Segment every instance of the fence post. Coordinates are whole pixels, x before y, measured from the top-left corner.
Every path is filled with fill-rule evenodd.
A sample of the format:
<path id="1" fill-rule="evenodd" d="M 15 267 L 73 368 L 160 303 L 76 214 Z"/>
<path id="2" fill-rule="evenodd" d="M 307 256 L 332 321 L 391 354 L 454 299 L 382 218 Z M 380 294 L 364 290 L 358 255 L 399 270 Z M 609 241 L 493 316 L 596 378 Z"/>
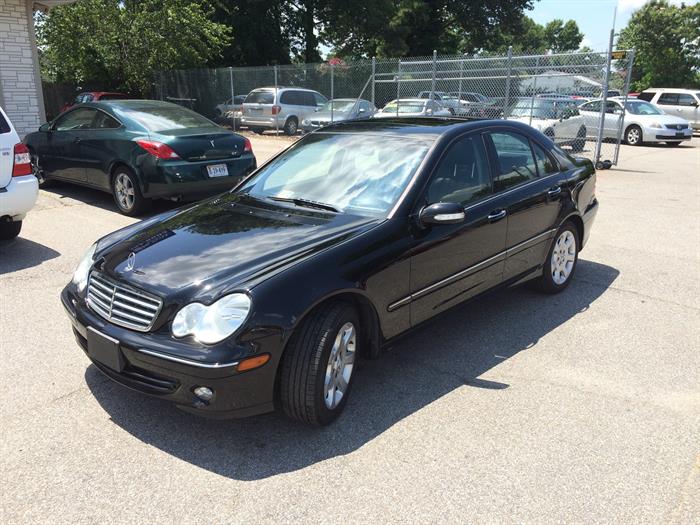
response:
<path id="1" fill-rule="evenodd" d="M 506 81 L 505 96 L 503 108 L 503 118 L 506 119 L 506 111 L 509 105 L 510 91 L 511 80 L 512 68 L 512 46 L 509 45 L 507 55 L 507 72 Z"/>
<path id="2" fill-rule="evenodd" d="M 401 73 L 401 60 L 399 57 L 398 62 L 398 67 L 397 84 L 396 111 L 396 115 L 398 118 L 399 112 L 400 89 Z"/>
<path id="3" fill-rule="evenodd" d="M 462 85 L 463 80 L 464 70 L 464 60 L 463 55 L 460 61 L 460 75 L 458 89 L 458 104 L 461 103 L 461 98 L 463 83 Z"/>
<path id="4" fill-rule="evenodd" d="M 432 70 L 432 76 L 431 89 L 430 98 L 431 104 L 434 99 L 434 95 L 436 82 L 436 69 L 437 51 L 433 49 Z"/>
<path id="5" fill-rule="evenodd" d="M 233 68 L 229 67 L 230 78 L 231 106 L 235 106 L 234 80 L 233 77 Z M 234 132 L 236 131 L 235 116 L 235 109 L 234 109 L 231 116 L 232 122 L 232 128 Z"/>
<path id="6" fill-rule="evenodd" d="M 602 101 L 600 115 L 600 125 L 598 130 L 594 161 L 597 168 L 600 163 L 600 159 L 605 119 L 609 85 L 609 80 L 611 69 L 612 50 L 614 37 L 614 29 L 611 29 L 610 33 L 608 50 L 606 60 L 606 68 L 603 86 Z"/>
<path id="7" fill-rule="evenodd" d="M 375 100 L 375 87 L 376 65 L 376 57 L 372 56 L 372 74 L 371 95 L 371 99 L 372 105 L 376 107 Z"/>
<path id="8" fill-rule="evenodd" d="M 532 114 L 534 110 L 534 103 L 536 92 L 539 67 L 540 56 L 537 57 L 535 68 L 535 72 L 533 76 L 534 77 L 533 81 L 532 92 L 531 105 L 529 115 L 529 125 L 532 126 Z"/>
<path id="9" fill-rule="evenodd" d="M 278 91 L 278 75 L 277 66 L 276 64 L 273 66 L 274 72 L 275 97 L 274 103 L 276 104 L 277 103 Z M 275 115 L 275 126 L 276 134 L 279 134 L 279 124 L 278 119 L 279 119 L 278 115 Z"/>
<path id="10" fill-rule="evenodd" d="M 622 131 L 624 128 L 624 121 L 626 113 L 626 106 L 628 99 L 629 88 L 631 80 L 631 74 L 635 55 L 635 51 L 633 48 L 629 53 L 626 78 L 624 88 L 624 96 L 622 112 L 619 122 L 616 140 L 616 146 L 613 163 L 616 166 L 618 162 Z"/>
<path id="11" fill-rule="evenodd" d="M 334 69 L 334 65 L 332 62 L 330 65 L 330 89 L 331 111 L 331 123 L 335 122 L 334 121 Z"/>

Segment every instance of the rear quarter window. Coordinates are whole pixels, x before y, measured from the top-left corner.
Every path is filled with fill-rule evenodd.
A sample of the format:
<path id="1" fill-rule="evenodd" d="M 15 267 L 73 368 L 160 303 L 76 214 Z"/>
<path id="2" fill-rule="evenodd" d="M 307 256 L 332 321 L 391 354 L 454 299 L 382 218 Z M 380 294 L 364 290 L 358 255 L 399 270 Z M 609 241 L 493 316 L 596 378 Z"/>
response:
<path id="1" fill-rule="evenodd" d="M 649 102 L 654 98 L 655 92 L 641 92 L 637 97 L 638 99 L 643 100 Z"/>
<path id="2" fill-rule="evenodd" d="M 245 100 L 245 103 L 268 104 L 274 104 L 274 92 L 265 90 L 266 91 L 254 91 L 248 94 Z"/>

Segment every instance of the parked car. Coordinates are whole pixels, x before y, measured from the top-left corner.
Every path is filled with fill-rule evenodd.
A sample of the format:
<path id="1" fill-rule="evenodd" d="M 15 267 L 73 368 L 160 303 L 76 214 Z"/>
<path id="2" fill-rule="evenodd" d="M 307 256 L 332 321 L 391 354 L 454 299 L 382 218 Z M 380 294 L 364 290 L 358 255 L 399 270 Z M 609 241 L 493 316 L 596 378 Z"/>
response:
<path id="1" fill-rule="evenodd" d="M 217 118 L 229 118 L 231 117 L 230 113 L 233 112 L 241 111 L 242 105 L 248 95 L 243 95 L 237 95 L 232 99 L 228 99 L 224 102 L 219 104 L 215 107 L 215 111 Z"/>
<path id="2" fill-rule="evenodd" d="M 99 239 L 87 252 L 61 296 L 77 342 L 99 370 L 120 384 L 162 398 L 199 415 L 240 417 L 271 411 L 277 405 L 293 418 L 316 425 L 333 422 L 347 403 L 360 356 L 374 356 L 409 329 L 493 288 L 530 281 L 545 293 L 562 292 L 574 278 L 579 252 L 586 244 L 597 209 L 594 168 L 590 160 L 571 157 L 540 132 L 518 122 L 458 121 L 447 119 L 373 119 L 339 123 L 307 135 L 227 194 L 135 224 Z"/>
<path id="3" fill-rule="evenodd" d="M 529 97 L 517 100 L 507 111 L 507 119 L 520 121 L 530 125 L 542 132 L 557 144 L 570 146 L 575 151 L 582 151 L 586 141 L 587 129 L 584 120 L 580 115 L 575 100 L 571 99 L 559 99 L 533 98 Z"/>
<path id="4" fill-rule="evenodd" d="M 266 87 L 256 89 L 249 93 L 242 107 L 242 114 L 241 125 L 247 126 L 256 133 L 262 133 L 267 129 L 280 129 L 287 135 L 295 135 L 302 121 L 310 116 L 327 102 L 327 98 L 316 91 L 308 89 L 288 87 Z"/>
<path id="5" fill-rule="evenodd" d="M 111 100 L 122 100 L 132 98 L 128 95 L 123 93 L 111 92 L 94 91 L 92 92 L 82 92 L 76 96 L 72 102 L 68 102 L 64 104 L 60 111 L 61 113 L 66 111 L 75 105 L 89 102 L 93 102 Z"/>
<path id="6" fill-rule="evenodd" d="M 168 102 L 145 100 L 110 101 L 82 104 L 57 117 L 54 121 L 42 125 L 38 132 L 27 135 L 25 142 L 30 151 L 36 174 L 41 184 L 56 179 L 111 192 L 119 211 L 127 215 L 137 215 L 143 212 L 154 198 L 166 198 L 176 200 L 198 198 L 230 189 L 257 166 L 249 140 L 217 125 L 192 110 Z"/>
<path id="7" fill-rule="evenodd" d="M 449 94 L 463 101 L 467 104 L 467 116 L 471 118 L 499 118 L 503 112 L 503 104 L 504 98 L 495 99 L 487 97 L 481 93 L 471 92 L 450 92 Z"/>
<path id="8" fill-rule="evenodd" d="M 405 117 L 448 116 L 452 116 L 452 113 L 435 100 L 415 98 L 405 98 L 407 99 L 394 100 L 387 103 L 381 111 L 375 113 L 374 118 L 389 118 L 398 116 Z"/>
<path id="9" fill-rule="evenodd" d="M 0 240 L 10 240 L 18 236 L 21 230 L 23 221 L 27 213 L 35 205 L 38 195 L 38 182 L 33 173 L 29 151 L 21 141 L 16 131 L 4 110 L 0 106 Z"/>
<path id="10" fill-rule="evenodd" d="M 453 115 L 467 115 L 469 108 L 467 102 L 451 95 L 445 92 L 437 91 L 433 93 L 433 100 L 436 100 Z M 422 91 L 418 94 L 418 98 L 423 99 L 429 99 L 431 95 L 431 91 Z"/>
<path id="11" fill-rule="evenodd" d="M 688 121 L 694 130 L 700 130 L 700 90 L 694 90 L 670 88 L 653 88 L 642 91 L 637 98 L 657 105 L 663 109 L 665 113 L 678 116 Z"/>
<path id="12" fill-rule="evenodd" d="M 607 100 L 603 130 L 603 138 L 609 138 L 616 139 L 621 131 L 621 137 L 628 145 L 637 146 L 641 145 L 645 142 L 665 142 L 671 146 L 678 146 L 681 142 L 692 138 L 692 129 L 688 121 L 677 116 L 665 114 L 659 107 L 643 100 L 630 100 L 623 106 L 623 100 L 615 98 Z M 580 105 L 579 110 L 587 125 L 589 130 L 596 133 L 600 126 L 600 119 L 602 100 L 596 100 Z M 622 120 L 623 107 L 627 110 L 623 122 Z"/>
<path id="13" fill-rule="evenodd" d="M 310 132 L 334 122 L 338 122 L 348 120 L 365 119 L 370 118 L 376 113 L 377 109 L 371 102 L 363 99 L 333 99 L 320 108 L 318 110 L 302 120 L 301 125 L 303 132 Z"/>

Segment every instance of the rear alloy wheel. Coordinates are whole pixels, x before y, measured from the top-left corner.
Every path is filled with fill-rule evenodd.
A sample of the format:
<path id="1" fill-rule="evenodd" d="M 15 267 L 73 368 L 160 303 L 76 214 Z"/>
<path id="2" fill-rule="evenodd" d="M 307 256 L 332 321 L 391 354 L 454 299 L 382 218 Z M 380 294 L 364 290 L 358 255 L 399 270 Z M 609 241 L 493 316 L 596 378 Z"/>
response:
<path id="1" fill-rule="evenodd" d="M 120 211 L 124 214 L 130 216 L 136 216 L 144 212 L 150 202 L 142 196 L 137 180 L 131 171 L 124 167 L 118 167 L 114 173 L 112 186 L 114 199 Z"/>
<path id="2" fill-rule="evenodd" d="M 633 146 L 638 146 L 642 145 L 643 141 L 642 131 L 640 127 L 635 125 L 632 125 L 627 128 L 625 135 L 625 141 L 628 145 Z"/>
<path id="3" fill-rule="evenodd" d="M 282 407 L 288 416 L 303 422 L 315 425 L 326 425 L 335 420 L 341 413 L 347 401 L 351 386 L 360 337 L 359 331 L 359 319 L 354 308 L 345 302 L 338 302 L 318 309 L 307 317 L 291 337 L 282 359 L 280 370 L 280 398 Z"/>
<path id="4" fill-rule="evenodd" d="M 283 132 L 287 135 L 293 136 L 297 133 L 298 127 L 298 123 L 296 117 L 291 117 L 287 119 L 283 128 Z"/>
<path id="5" fill-rule="evenodd" d="M 16 221 L 12 222 L 0 222 L 0 240 L 11 240 L 17 237 L 21 230 L 22 225 L 22 221 Z"/>
<path id="6" fill-rule="evenodd" d="M 543 267 L 542 275 L 538 280 L 532 283 L 542 292 L 551 294 L 558 293 L 565 289 L 571 281 L 576 269 L 578 257 L 579 242 L 577 228 L 568 220 L 558 231 Z"/>

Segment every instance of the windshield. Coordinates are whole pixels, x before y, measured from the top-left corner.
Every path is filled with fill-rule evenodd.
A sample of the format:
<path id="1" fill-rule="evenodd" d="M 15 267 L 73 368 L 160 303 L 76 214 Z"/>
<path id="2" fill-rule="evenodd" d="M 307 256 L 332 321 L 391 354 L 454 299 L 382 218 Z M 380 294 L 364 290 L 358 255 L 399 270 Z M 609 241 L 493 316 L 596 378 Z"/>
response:
<path id="1" fill-rule="evenodd" d="M 348 101 L 336 100 L 327 102 L 323 105 L 320 111 L 325 111 L 330 112 L 333 108 L 333 111 L 343 112 L 347 112 L 351 110 L 357 101 Z"/>
<path id="2" fill-rule="evenodd" d="M 548 119 L 555 118 L 556 114 L 555 105 L 553 102 L 541 101 L 534 100 L 534 105 L 531 100 L 518 102 L 509 110 L 509 115 L 513 117 L 530 117 L 531 113 L 533 118 Z"/>
<path id="3" fill-rule="evenodd" d="M 259 91 L 254 91 L 248 94 L 245 100 L 245 103 L 270 104 L 273 104 L 274 100 L 274 91 L 261 90 Z"/>
<path id="4" fill-rule="evenodd" d="M 299 141 L 296 145 L 261 169 L 236 192 L 246 194 L 256 198 L 273 200 L 277 199 L 306 201 L 329 206 L 343 212 L 374 216 L 384 216 L 395 204 L 430 147 L 432 141 L 415 138 L 383 136 L 379 141 L 377 135 L 314 133 Z"/>
<path id="5" fill-rule="evenodd" d="M 626 109 L 629 113 L 637 115 L 661 115 L 665 113 L 659 108 L 650 103 L 642 101 L 628 101 L 626 104 Z"/>
<path id="6" fill-rule="evenodd" d="M 215 126 L 215 124 L 204 117 L 195 112 L 185 108 L 174 105 L 172 106 L 133 108 L 120 108 L 120 112 L 122 112 L 129 118 L 144 126 L 148 131 L 159 132 L 166 130 Z"/>
<path id="7" fill-rule="evenodd" d="M 398 106 L 398 114 L 407 113 L 419 113 L 423 112 L 424 104 L 420 102 L 401 102 Z M 382 113 L 397 113 L 397 103 L 393 102 L 388 104 L 383 108 Z"/>

